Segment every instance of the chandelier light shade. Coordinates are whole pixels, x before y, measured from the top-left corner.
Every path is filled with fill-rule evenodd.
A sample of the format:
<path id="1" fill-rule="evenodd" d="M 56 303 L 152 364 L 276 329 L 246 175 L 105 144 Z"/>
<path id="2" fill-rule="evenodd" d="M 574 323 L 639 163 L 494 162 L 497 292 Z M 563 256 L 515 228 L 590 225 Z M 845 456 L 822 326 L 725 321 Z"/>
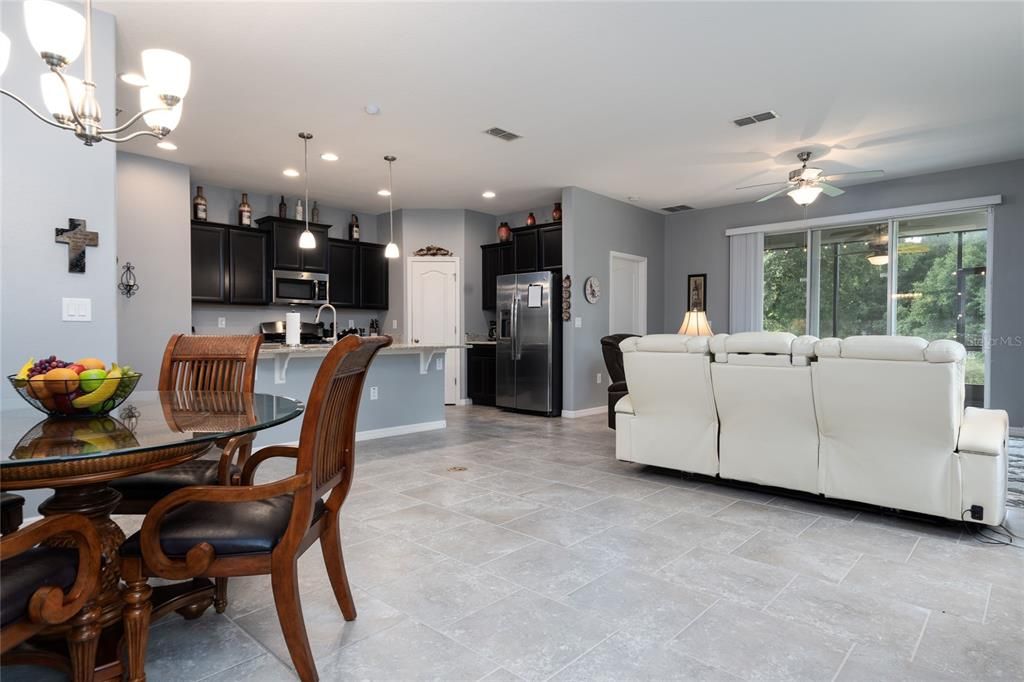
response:
<path id="1" fill-rule="evenodd" d="M 801 206 L 807 206 L 814 202 L 821 193 L 822 189 L 816 186 L 804 184 L 792 190 L 787 193 L 793 200 L 797 204 Z"/>
<path id="2" fill-rule="evenodd" d="M 690 310 L 685 313 L 684 318 L 678 332 L 679 335 L 698 336 L 712 336 L 713 332 L 707 319 L 705 310 Z"/>
<path id="3" fill-rule="evenodd" d="M 86 36 L 86 21 L 83 16 L 69 7 L 49 0 L 27 0 L 24 4 L 24 16 L 26 32 L 33 49 L 45 61 L 52 66 L 63 67 L 77 59 L 82 51 Z"/>
<path id="4" fill-rule="evenodd" d="M 399 249 L 396 243 L 391 240 L 386 246 L 384 254 L 386 258 L 393 259 L 398 258 L 400 255 Z"/>
<path id="5" fill-rule="evenodd" d="M 299 241 L 299 247 L 303 249 L 316 249 L 316 241 L 315 237 L 308 229 L 308 224 L 307 229 L 302 232 Z"/>
<path id="6" fill-rule="evenodd" d="M 304 132 L 298 133 L 299 138 L 303 140 L 304 152 L 304 167 L 305 199 L 303 216 L 305 223 L 305 228 L 300 236 L 298 244 L 301 249 L 316 249 L 316 240 L 315 236 L 309 229 L 309 214 L 308 167 L 308 140 L 313 138 L 312 133 Z"/>
<path id="7" fill-rule="evenodd" d="M 387 196 L 389 205 L 390 237 L 384 253 L 385 257 L 389 259 L 396 259 L 400 257 L 400 251 L 398 246 L 394 241 L 393 198 L 393 182 L 392 163 L 398 159 L 392 155 L 386 155 L 384 158 L 388 165 L 388 186 L 386 195 L 379 192 L 382 196 Z"/>
<path id="8" fill-rule="evenodd" d="M 190 86 L 191 64 L 189 59 L 178 53 L 163 49 L 148 49 L 142 51 L 143 72 L 148 85 L 159 98 L 175 98 L 179 100 L 185 97 Z"/>
<path id="9" fill-rule="evenodd" d="M 875 254 L 867 257 L 867 259 L 871 265 L 878 266 L 884 266 L 888 265 L 889 259 L 888 254 Z"/>
<path id="10" fill-rule="evenodd" d="M 141 110 L 119 126 L 103 128 L 96 83 L 93 76 L 92 33 L 92 0 L 85 0 L 85 15 L 52 0 L 24 0 L 25 31 L 32 46 L 49 69 L 41 78 L 40 83 L 44 104 L 50 116 L 42 114 L 17 95 L 0 87 L 0 93 L 17 102 L 44 123 L 57 128 L 70 131 L 88 147 L 105 140 L 116 143 L 126 142 L 141 136 L 166 137 L 179 123 L 181 116 L 181 102 L 188 90 L 191 76 L 191 63 L 184 55 L 162 49 L 151 49 L 142 51 L 142 59 L 148 85 L 140 93 Z M 10 58 L 11 40 L 0 32 L 0 75 L 6 70 Z M 65 73 L 66 67 L 82 54 L 84 49 L 83 79 L 79 80 Z M 132 127 L 143 118 L 149 129 L 118 136 Z"/>

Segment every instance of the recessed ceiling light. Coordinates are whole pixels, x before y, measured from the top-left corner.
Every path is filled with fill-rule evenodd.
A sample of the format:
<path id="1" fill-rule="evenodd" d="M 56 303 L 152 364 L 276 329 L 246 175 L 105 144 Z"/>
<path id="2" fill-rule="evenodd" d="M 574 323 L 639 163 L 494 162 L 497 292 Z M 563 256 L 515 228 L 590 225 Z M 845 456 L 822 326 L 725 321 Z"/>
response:
<path id="1" fill-rule="evenodd" d="M 173 142 L 167 141 L 162 141 L 157 143 L 157 147 L 164 150 L 173 151 L 177 150 L 178 148 Z"/>
<path id="2" fill-rule="evenodd" d="M 326 152 L 320 155 L 320 159 L 327 161 L 336 161 L 340 158 L 337 154 L 330 152 Z"/>
<path id="3" fill-rule="evenodd" d="M 486 191 L 482 193 L 482 197 L 487 199 L 491 199 L 496 197 L 496 193 L 492 191 Z"/>
<path id="4" fill-rule="evenodd" d="M 378 104 L 370 103 L 364 106 L 364 110 L 367 114 L 372 115 L 377 115 L 381 112 L 381 108 Z"/>
<path id="5" fill-rule="evenodd" d="M 380 196 L 384 197 L 391 196 L 391 192 L 387 189 L 381 189 L 376 193 Z"/>
<path id="6" fill-rule="evenodd" d="M 147 85 L 147 81 L 142 75 L 135 72 L 128 72 L 120 75 L 120 80 L 125 83 L 133 86 L 140 87 Z"/>
<path id="7" fill-rule="evenodd" d="M 283 171 L 283 175 L 290 177 L 297 177 L 301 174 L 297 170 L 289 168 Z"/>

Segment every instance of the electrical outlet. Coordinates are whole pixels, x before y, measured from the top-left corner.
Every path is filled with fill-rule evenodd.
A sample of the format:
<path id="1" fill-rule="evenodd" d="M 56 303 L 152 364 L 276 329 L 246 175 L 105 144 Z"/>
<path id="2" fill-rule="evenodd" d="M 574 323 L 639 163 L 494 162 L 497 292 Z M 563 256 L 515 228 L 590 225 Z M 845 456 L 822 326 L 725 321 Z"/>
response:
<path id="1" fill-rule="evenodd" d="M 392 328 L 396 330 L 398 329 L 398 320 L 396 319 L 395 318 L 392 322 Z"/>
<path id="2" fill-rule="evenodd" d="M 602 381 L 602 375 L 599 371 L 597 374 L 596 372 L 596 383 L 601 385 Z"/>
<path id="3" fill-rule="evenodd" d="M 582 328 L 582 318 L 577 316 L 574 320 L 574 327 L 577 328 Z"/>
<path id="4" fill-rule="evenodd" d="M 349 328 L 353 328 L 355 327 L 355 323 L 354 320 L 350 319 L 348 321 L 348 326 Z"/>
<path id="5" fill-rule="evenodd" d="M 442 367 L 442 357 L 441 359 L 440 357 L 436 359 L 436 369 L 441 371 Z"/>
<path id="6" fill-rule="evenodd" d="M 378 387 L 376 386 L 371 386 L 370 389 L 370 400 L 377 400 L 378 398 Z"/>
<path id="7" fill-rule="evenodd" d="M 224 317 L 218 317 L 217 320 L 217 327 L 222 329 L 227 327 L 226 326 L 226 318 Z"/>

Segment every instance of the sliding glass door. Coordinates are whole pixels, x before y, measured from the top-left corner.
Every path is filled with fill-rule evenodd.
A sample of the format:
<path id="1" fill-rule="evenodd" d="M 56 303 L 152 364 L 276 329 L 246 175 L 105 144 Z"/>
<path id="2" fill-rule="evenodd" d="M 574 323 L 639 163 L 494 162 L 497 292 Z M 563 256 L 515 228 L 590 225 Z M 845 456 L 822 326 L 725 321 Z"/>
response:
<path id="1" fill-rule="evenodd" d="M 817 263 L 817 306 L 818 336 L 842 336 L 887 334 L 888 250 L 888 223 L 881 223 L 838 228 L 820 232 L 816 257 Z"/>

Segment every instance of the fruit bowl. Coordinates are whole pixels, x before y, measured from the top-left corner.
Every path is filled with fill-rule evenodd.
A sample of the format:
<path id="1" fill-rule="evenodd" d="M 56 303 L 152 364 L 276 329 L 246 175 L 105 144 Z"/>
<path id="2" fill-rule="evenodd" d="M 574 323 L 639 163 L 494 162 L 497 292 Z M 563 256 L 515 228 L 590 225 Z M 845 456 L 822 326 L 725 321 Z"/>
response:
<path id="1" fill-rule="evenodd" d="M 54 379 L 40 374 L 27 379 L 14 375 L 8 376 L 9 381 L 23 399 L 37 409 L 51 416 L 62 417 L 94 417 L 106 415 L 125 401 L 136 387 L 142 375 L 137 373 L 125 374 L 114 371 L 102 378 L 95 377 Z"/>

